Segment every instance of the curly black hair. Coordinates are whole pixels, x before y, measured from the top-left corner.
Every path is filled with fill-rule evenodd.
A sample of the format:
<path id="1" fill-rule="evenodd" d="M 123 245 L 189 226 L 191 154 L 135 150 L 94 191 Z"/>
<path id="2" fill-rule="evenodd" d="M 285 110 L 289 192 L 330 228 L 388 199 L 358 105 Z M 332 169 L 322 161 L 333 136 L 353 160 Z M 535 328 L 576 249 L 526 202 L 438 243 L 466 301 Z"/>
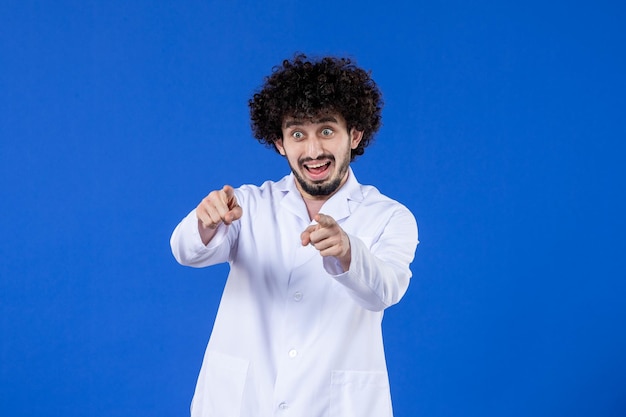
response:
<path id="1" fill-rule="evenodd" d="M 249 101 L 252 135 L 261 143 L 276 148 L 274 142 L 282 138 L 282 125 L 285 117 L 293 117 L 297 119 L 311 119 L 323 113 L 338 113 L 346 120 L 348 132 L 353 128 L 363 132 L 363 137 L 356 149 L 352 150 L 351 160 L 364 153 L 364 149 L 368 146 L 381 125 L 381 115 L 383 104 L 381 92 L 368 72 L 358 67 L 348 58 L 324 57 L 320 59 L 310 60 L 303 54 L 298 54 L 291 60 L 284 60 L 281 66 L 274 67 L 271 75 L 266 77 L 261 88 Z"/>

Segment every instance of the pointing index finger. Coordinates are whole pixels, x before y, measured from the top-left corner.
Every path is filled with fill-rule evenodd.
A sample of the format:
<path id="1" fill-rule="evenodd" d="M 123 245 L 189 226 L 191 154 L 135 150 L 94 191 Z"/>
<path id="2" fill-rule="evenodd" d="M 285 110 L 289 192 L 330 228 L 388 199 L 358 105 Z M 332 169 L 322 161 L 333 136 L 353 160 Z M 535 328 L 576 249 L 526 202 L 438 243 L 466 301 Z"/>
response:
<path id="1" fill-rule="evenodd" d="M 222 189 L 222 190 L 226 195 L 229 199 L 233 197 L 234 197 L 234 189 L 232 186 L 228 185 L 224 185 Z"/>
<path id="2" fill-rule="evenodd" d="M 227 203 L 229 203 L 233 200 L 235 199 L 235 189 L 229 185 L 224 185 L 226 186 L 222 187 L 222 191 L 226 197 Z"/>
<path id="3" fill-rule="evenodd" d="M 334 219 L 330 216 L 320 213 L 318 213 L 315 217 L 315 219 L 321 227 L 330 227 L 334 225 L 336 223 Z"/>
<path id="4" fill-rule="evenodd" d="M 221 191 L 225 197 L 225 199 L 224 203 L 231 209 L 238 206 L 237 200 L 234 188 L 232 186 L 228 185 L 224 185 L 224 186 Z"/>

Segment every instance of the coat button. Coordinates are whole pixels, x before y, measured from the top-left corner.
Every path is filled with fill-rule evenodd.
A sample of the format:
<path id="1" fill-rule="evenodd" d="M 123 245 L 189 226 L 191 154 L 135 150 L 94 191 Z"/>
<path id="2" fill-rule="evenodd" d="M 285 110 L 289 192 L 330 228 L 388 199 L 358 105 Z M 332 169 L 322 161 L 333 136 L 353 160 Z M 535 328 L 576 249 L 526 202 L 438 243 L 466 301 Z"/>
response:
<path id="1" fill-rule="evenodd" d="M 298 291 L 294 293 L 293 299 L 297 302 L 298 302 L 303 298 L 303 294 L 300 292 Z"/>
<path id="2" fill-rule="evenodd" d="M 298 353 L 296 349 L 291 349 L 288 353 L 288 354 L 290 358 L 294 358 L 296 357 Z"/>
<path id="3" fill-rule="evenodd" d="M 278 408 L 282 410 L 286 410 L 288 408 L 288 404 L 285 402 L 281 402 L 278 406 Z"/>

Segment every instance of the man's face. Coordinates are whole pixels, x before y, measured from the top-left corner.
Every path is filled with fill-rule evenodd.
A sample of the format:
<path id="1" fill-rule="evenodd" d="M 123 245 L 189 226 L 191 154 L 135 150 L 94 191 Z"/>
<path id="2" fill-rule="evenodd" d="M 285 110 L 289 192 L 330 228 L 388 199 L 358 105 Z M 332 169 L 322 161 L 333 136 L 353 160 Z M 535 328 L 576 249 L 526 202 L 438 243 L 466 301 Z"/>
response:
<path id="1" fill-rule="evenodd" d="M 351 150 L 357 147 L 362 137 L 362 132 L 353 128 L 348 132 L 345 120 L 339 114 L 323 114 L 311 119 L 303 120 L 287 117 L 283 120 L 282 133 L 282 138 L 275 142 L 276 147 L 281 154 L 286 157 L 297 182 L 298 188 L 305 198 L 314 199 L 327 199 L 343 185 L 347 179 L 348 171 L 351 155 Z"/>

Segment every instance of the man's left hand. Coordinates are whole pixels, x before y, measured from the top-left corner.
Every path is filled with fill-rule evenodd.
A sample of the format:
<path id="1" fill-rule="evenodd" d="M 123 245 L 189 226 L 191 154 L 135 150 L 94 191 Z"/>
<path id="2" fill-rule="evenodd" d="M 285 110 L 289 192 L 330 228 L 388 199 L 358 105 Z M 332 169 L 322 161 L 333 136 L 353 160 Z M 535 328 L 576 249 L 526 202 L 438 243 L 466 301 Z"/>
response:
<path id="1" fill-rule="evenodd" d="M 319 213 L 313 219 L 318 223 L 310 226 L 301 234 L 302 245 L 305 246 L 311 244 L 319 251 L 322 256 L 332 256 L 337 258 L 345 272 L 349 269 L 351 260 L 350 241 L 348 236 L 332 217 Z"/>

